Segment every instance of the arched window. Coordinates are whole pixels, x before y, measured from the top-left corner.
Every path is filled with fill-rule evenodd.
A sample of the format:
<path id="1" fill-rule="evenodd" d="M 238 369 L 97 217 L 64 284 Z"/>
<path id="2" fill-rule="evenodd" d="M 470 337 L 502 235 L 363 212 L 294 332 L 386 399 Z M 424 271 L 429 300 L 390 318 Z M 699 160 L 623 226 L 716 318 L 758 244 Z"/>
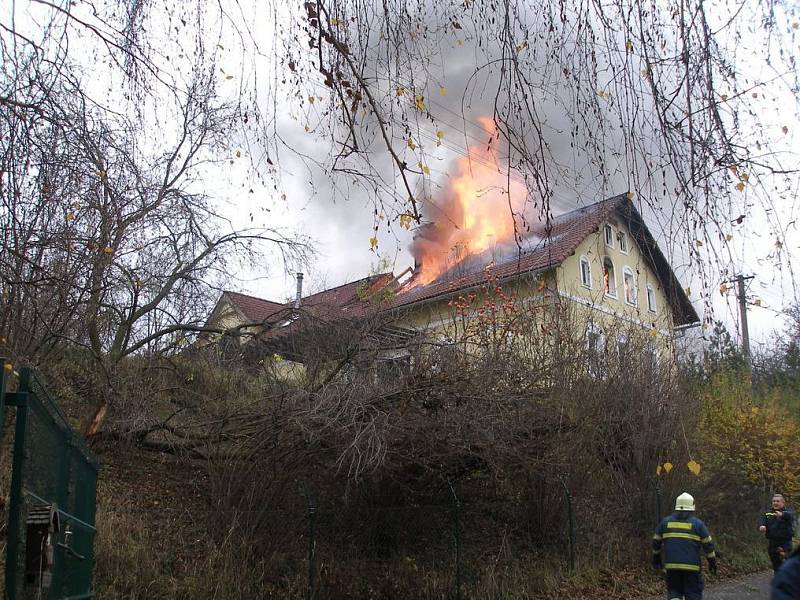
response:
<path id="1" fill-rule="evenodd" d="M 617 296 L 615 273 L 613 263 L 610 258 L 606 257 L 603 262 L 603 280 L 604 290 L 607 295 L 616 298 Z"/>
<path id="2" fill-rule="evenodd" d="M 580 268 L 581 282 L 584 287 L 591 289 L 592 285 L 591 272 L 591 267 L 589 259 L 585 256 L 580 256 Z"/>
<path id="3" fill-rule="evenodd" d="M 634 271 L 626 265 L 623 270 L 623 279 L 625 299 L 626 303 L 635 306 L 637 305 L 637 294 Z"/>

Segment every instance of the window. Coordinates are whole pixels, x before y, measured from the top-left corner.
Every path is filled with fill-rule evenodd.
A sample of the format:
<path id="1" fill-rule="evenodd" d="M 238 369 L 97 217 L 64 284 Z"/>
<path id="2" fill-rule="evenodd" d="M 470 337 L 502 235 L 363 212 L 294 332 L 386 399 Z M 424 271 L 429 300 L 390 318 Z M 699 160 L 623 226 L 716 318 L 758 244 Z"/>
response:
<path id="1" fill-rule="evenodd" d="M 648 310 L 652 312 L 656 312 L 657 308 L 656 307 L 656 297 L 655 290 L 651 284 L 647 284 L 646 289 L 647 302 Z"/>
<path id="2" fill-rule="evenodd" d="M 615 274 L 613 263 L 609 258 L 605 258 L 603 262 L 603 284 L 606 295 L 616 298 L 617 296 Z"/>
<path id="3" fill-rule="evenodd" d="M 623 271 L 623 278 L 625 298 L 626 303 L 635 306 L 637 305 L 637 294 L 635 282 L 635 275 L 630 267 L 626 266 Z"/>
<path id="4" fill-rule="evenodd" d="M 628 242 L 627 235 L 624 231 L 619 231 L 618 236 L 619 248 L 622 253 L 628 254 Z"/>
<path id="5" fill-rule="evenodd" d="M 605 337 L 603 331 L 593 323 L 589 323 L 587 330 L 587 364 L 589 373 L 594 377 L 603 377 L 605 373 L 604 357 L 605 355 Z"/>
<path id="6" fill-rule="evenodd" d="M 377 362 L 377 376 L 379 380 L 396 379 L 406 376 L 411 372 L 412 364 L 411 355 L 400 355 L 402 356 L 380 358 Z"/>
<path id="7" fill-rule="evenodd" d="M 584 287 L 591 289 L 592 285 L 591 276 L 591 268 L 589 259 L 585 256 L 581 256 L 580 261 L 580 266 L 581 282 Z"/>
<path id="8" fill-rule="evenodd" d="M 628 337 L 624 334 L 619 334 L 617 342 L 617 348 L 619 356 L 623 360 L 627 358 L 628 348 Z"/>
<path id="9" fill-rule="evenodd" d="M 606 224 L 604 227 L 605 244 L 610 247 L 614 247 L 614 237 L 613 228 L 610 224 Z"/>

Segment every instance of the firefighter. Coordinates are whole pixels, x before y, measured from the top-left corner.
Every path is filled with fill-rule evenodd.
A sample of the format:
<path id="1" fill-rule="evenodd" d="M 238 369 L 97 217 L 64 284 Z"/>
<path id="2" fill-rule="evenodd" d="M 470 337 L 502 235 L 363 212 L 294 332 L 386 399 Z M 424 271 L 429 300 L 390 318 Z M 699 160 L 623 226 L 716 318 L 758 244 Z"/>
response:
<path id="1" fill-rule="evenodd" d="M 702 600 L 703 582 L 701 570 L 701 552 L 706 556 L 710 573 L 716 574 L 717 564 L 713 541 L 706 525 L 694 515 L 695 505 L 693 497 L 687 493 L 683 493 L 676 498 L 675 512 L 660 522 L 653 537 L 653 567 L 664 569 L 668 596 L 669 600 Z"/>
<path id="2" fill-rule="evenodd" d="M 772 498 L 772 508 L 761 515 L 758 521 L 759 531 L 765 534 L 768 541 L 768 552 L 774 572 L 777 572 L 782 562 L 792 552 L 792 545 L 794 512 L 786 506 L 785 499 L 782 494 L 774 494 Z"/>

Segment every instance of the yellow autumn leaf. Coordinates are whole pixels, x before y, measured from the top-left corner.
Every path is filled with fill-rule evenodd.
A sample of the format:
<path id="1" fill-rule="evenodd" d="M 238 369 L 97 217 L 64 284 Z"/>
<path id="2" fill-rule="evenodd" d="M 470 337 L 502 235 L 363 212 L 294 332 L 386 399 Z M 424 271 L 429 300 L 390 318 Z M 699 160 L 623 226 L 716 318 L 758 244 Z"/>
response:
<path id="1" fill-rule="evenodd" d="M 4 369 L 9 372 L 13 371 L 13 365 L 10 363 L 5 363 L 4 365 Z"/>
<path id="2" fill-rule="evenodd" d="M 436 133 L 436 137 L 440 139 L 444 137 L 445 134 L 443 130 L 437 130 Z"/>
<path id="3" fill-rule="evenodd" d="M 599 90 L 598 92 L 597 90 L 597 95 L 601 98 L 602 98 L 606 99 L 610 97 L 610 93 L 607 91 L 603 90 Z"/>
<path id="4" fill-rule="evenodd" d="M 411 137 L 409 137 L 407 141 L 407 145 L 411 150 L 415 150 L 417 147 L 417 145 L 416 145 Z"/>
<path id="5" fill-rule="evenodd" d="M 720 294 L 724 296 L 728 290 L 728 288 L 726 284 L 724 283 L 722 283 L 719 288 Z"/>
<path id="6" fill-rule="evenodd" d="M 657 330 L 655 329 L 651 329 L 649 334 L 650 336 L 655 338 L 658 334 Z"/>
<path id="7" fill-rule="evenodd" d="M 631 201 L 632 201 L 635 196 L 635 193 L 628 191 L 626 194 L 627 199 Z"/>
<path id="8" fill-rule="evenodd" d="M 422 169 L 423 173 L 427 175 L 431 174 L 430 173 L 430 170 L 428 166 L 423 166 Z"/>
<path id="9" fill-rule="evenodd" d="M 399 96 L 404 96 L 405 92 L 405 88 L 401 86 L 396 89 L 396 96 L 401 97 Z"/>
<path id="10" fill-rule="evenodd" d="M 443 97 L 446 96 L 446 88 L 440 86 L 439 89 L 439 95 Z"/>
<path id="11" fill-rule="evenodd" d="M 733 174 L 738 176 L 738 169 L 737 165 L 732 165 L 728 167 L 729 169 Z"/>
<path id="12" fill-rule="evenodd" d="M 745 183 L 749 181 L 749 175 L 746 173 L 742 173 L 740 177 L 741 181 L 745 182 Z"/>
<path id="13" fill-rule="evenodd" d="M 673 466 L 671 462 L 665 462 L 663 466 L 664 470 L 666 473 L 670 473 L 673 468 Z"/>
<path id="14" fill-rule="evenodd" d="M 108 246 L 104 248 L 103 252 L 107 254 L 113 254 L 114 251 L 112 247 Z"/>
<path id="15" fill-rule="evenodd" d="M 759 407 L 755 406 L 754 405 L 751 409 L 751 413 L 756 416 L 759 412 Z"/>
<path id="16" fill-rule="evenodd" d="M 702 247 L 704 245 L 703 241 L 699 240 L 695 240 L 695 243 L 697 247 Z"/>
<path id="17" fill-rule="evenodd" d="M 695 461 L 694 460 L 690 460 L 687 464 L 688 470 L 693 474 L 696 476 L 699 476 L 701 469 L 701 465 Z"/>
<path id="18" fill-rule="evenodd" d="M 308 98 L 308 102 L 312 104 L 315 102 L 315 97 L 313 96 L 309 96 Z"/>
<path id="19" fill-rule="evenodd" d="M 71 213 L 67 213 L 66 218 L 67 221 L 72 221 L 75 219 L 75 215 L 74 214 L 70 212 Z"/>
<path id="20" fill-rule="evenodd" d="M 741 192 L 744 190 L 745 186 L 745 185 L 742 181 L 735 186 L 738 191 Z"/>
<path id="21" fill-rule="evenodd" d="M 632 41 L 628 40 L 625 45 L 626 50 L 630 51 L 631 50 L 633 49 L 633 45 Z"/>
<path id="22" fill-rule="evenodd" d="M 417 110 L 421 112 L 425 110 L 425 107 L 424 96 L 418 95 L 420 96 L 416 96 L 415 101 L 415 106 Z"/>
<path id="23" fill-rule="evenodd" d="M 378 241 L 376 237 L 373 237 L 369 239 L 370 247 L 373 249 L 377 247 L 378 243 Z"/>

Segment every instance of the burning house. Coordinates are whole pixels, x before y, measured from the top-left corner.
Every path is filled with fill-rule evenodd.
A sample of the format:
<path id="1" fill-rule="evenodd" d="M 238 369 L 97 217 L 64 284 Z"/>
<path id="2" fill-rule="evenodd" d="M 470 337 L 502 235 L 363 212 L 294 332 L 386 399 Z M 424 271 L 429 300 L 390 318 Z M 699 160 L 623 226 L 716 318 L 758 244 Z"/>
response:
<path id="1" fill-rule="evenodd" d="M 295 302 L 280 304 L 228 292 L 223 294 L 208 323 L 247 335 L 258 343 L 237 345 L 252 356 L 281 356 L 306 365 L 321 355 L 333 355 L 359 348 L 379 348 L 383 360 L 409 363 L 413 341 L 425 338 L 444 344 L 453 339 L 465 312 L 506 316 L 534 303 L 546 307 L 570 305 L 582 316 L 577 321 L 591 344 L 608 344 L 605 331 L 619 324 L 648 332 L 665 353 L 671 350 L 675 329 L 697 323 L 698 315 L 629 195 L 624 193 L 541 221 L 527 213 L 536 212 L 525 184 L 498 166 L 494 125 L 487 120 L 488 143 L 470 147 L 468 155 L 455 162 L 452 175 L 439 193 L 421 199 L 427 223 L 418 228 L 411 247 L 416 266 L 396 277 L 389 272 L 304 297 L 300 278 Z"/>
<path id="2" fill-rule="evenodd" d="M 367 278 L 305 297 L 299 288 L 296 301 L 282 305 L 230 292 L 224 293 L 209 321 L 233 330 L 247 329 L 261 350 L 252 356 L 279 355 L 291 361 L 306 363 L 312 347 L 315 355 L 337 352 L 333 347 L 325 349 L 320 339 L 350 340 L 356 332 L 361 345 L 381 348 L 387 361 L 405 361 L 411 352 L 408 346 L 423 335 L 445 345 L 460 324 L 455 313 L 466 308 L 477 314 L 483 311 L 501 311 L 508 316 L 517 308 L 537 303 L 546 306 L 554 303 L 571 304 L 584 315 L 582 326 L 588 330 L 591 343 L 608 343 L 603 332 L 620 323 L 647 331 L 666 351 L 670 349 L 675 330 L 698 322 L 697 314 L 669 264 L 627 193 L 555 217 L 548 222 L 532 226 L 525 236 L 515 236 L 511 226 L 511 238 L 474 249 L 467 244 L 446 250 L 440 230 L 427 225 L 414 243 L 425 252 L 417 252 L 417 266 L 406 281 L 389 273 Z"/>

